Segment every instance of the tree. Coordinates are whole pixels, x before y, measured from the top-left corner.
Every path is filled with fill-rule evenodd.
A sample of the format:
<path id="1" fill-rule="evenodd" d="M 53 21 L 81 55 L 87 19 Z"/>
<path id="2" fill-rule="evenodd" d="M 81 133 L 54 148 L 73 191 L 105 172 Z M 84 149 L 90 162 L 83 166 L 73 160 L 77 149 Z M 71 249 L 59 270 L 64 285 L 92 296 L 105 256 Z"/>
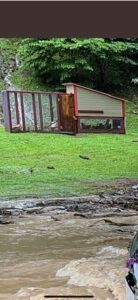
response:
<path id="1" fill-rule="evenodd" d="M 21 63 L 21 67 L 23 70 L 27 70 L 48 84 L 58 89 L 61 87 L 61 83 L 70 81 L 85 85 L 105 91 L 112 90 L 116 88 L 121 88 L 131 84 L 134 78 L 138 78 L 137 64 L 138 66 L 138 39 L 114 39 L 92 38 L 68 38 L 34 39 L 23 39 L 19 48 L 18 55 Z"/>

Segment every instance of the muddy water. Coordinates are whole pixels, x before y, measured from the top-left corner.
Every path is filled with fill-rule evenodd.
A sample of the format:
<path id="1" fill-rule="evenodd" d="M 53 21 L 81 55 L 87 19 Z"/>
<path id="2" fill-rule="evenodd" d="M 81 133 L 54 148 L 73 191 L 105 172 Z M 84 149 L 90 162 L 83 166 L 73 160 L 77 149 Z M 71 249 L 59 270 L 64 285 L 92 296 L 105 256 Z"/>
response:
<path id="1" fill-rule="evenodd" d="M 52 294 L 63 295 L 71 294 L 78 295 L 94 295 L 93 299 L 106 300 L 125 300 L 124 287 L 124 276 L 127 271 L 125 265 L 128 253 L 127 250 L 128 245 L 134 233 L 138 229 L 137 220 L 137 216 L 88 219 L 76 216 L 71 212 L 60 211 L 53 216 L 47 215 L 26 215 L 15 218 L 14 223 L 0 226 L 0 299 L 14 300 L 18 299 L 31 300 L 37 300 L 44 299 L 44 295 L 54 295 Z M 116 225 L 122 223 L 121 227 Z"/>

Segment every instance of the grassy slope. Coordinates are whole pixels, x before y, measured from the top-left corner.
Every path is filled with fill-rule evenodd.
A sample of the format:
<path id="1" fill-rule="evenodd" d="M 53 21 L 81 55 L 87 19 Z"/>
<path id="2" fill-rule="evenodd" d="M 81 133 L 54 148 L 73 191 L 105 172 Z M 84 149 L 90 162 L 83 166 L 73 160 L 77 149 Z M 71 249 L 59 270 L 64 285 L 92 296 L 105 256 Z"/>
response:
<path id="1" fill-rule="evenodd" d="M 5 132 L 3 128 L 0 129 L 0 196 L 26 195 L 55 196 L 59 195 L 61 196 L 70 195 L 89 194 L 93 191 L 91 185 L 87 185 L 82 181 L 100 180 L 122 178 L 138 178 L 138 143 L 132 142 L 132 140 L 138 139 L 138 117 L 129 113 L 127 120 L 128 131 L 126 135 L 100 134 L 80 134 L 76 136 L 70 136 L 55 134 L 39 134 L 35 133 L 19 134 L 12 134 Z M 80 159 L 79 154 L 85 154 L 92 158 L 91 160 Z M 129 105 L 128 112 L 132 112 L 132 105 Z M 47 166 L 54 166 L 55 169 L 49 170 Z M 33 173 L 30 172 L 32 167 Z"/>
<path id="2" fill-rule="evenodd" d="M 135 106 L 129 102 L 128 108 L 127 123 L 127 135 L 84 134 L 74 137 L 62 135 L 38 134 L 10 134 L 6 132 L 1 128 L 0 131 L 0 197 L 4 196 L 21 195 L 65 195 L 88 194 L 92 192 L 92 186 L 82 183 L 82 181 L 101 180 L 122 177 L 137 177 L 138 173 L 138 166 L 136 154 L 138 144 L 131 141 L 136 138 L 135 134 L 138 134 L 138 116 L 131 113 Z M 17 69 L 12 75 L 12 81 L 16 88 L 34 90 L 52 90 L 42 84 L 37 80 L 30 76 L 25 76 Z M 88 161 L 80 159 L 78 154 L 84 154 L 89 155 L 92 159 Z M 12 44 L 7 41 L 10 53 L 16 50 L 12 48 Z M 48 165 L 52 165 L 56 168 L 52 170 L 46 169 Z M 0 82 L 0 89 L 4 88 L 2 80 Z M 30 168 L 33 168 L 33 173 L 30 172 Z"/>

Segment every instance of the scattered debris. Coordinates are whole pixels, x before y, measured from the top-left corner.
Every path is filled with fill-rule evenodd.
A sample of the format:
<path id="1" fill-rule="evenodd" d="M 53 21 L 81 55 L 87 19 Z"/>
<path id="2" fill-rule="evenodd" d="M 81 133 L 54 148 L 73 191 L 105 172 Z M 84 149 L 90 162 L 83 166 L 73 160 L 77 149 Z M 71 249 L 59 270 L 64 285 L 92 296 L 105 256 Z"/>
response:
<path id="1" fill-rule="evenodd" d="M 114 222 L 108 219 L 104 219 L 105 222 L 111 224 L 111 225 L 120 226 L 130 226 L 130 224 L 122 223 L 120 223 Z M 131 224 L 131 226 L 135 226 L 135 224 Z"/>
<path id="2" fill-rule="evenodd" d="M 47 169 L 56 169 L 52 166 L 47 166 Z"/>
<path id="3" fill-rule="evenodd" d="M 12 127 L 12 132 L 17 133 L 19 133 L 21 130 L 21 128 L 20 124 L 15 125 L 17 126 Z"/>
<path id="4" fill-rule="evenodd" d="M 50 217 L 55 221 L 61 221 L 59 219 L 53 216 Z"/>
<path id="5" fill-rule="evenodd" d="M 75 212 L 74 216 L 79 216 L 80 217 L 87 218 L 87 215 L 76 213 Z"/>
<path id="6" fill-rule="evenodd" d="M 30 168 L 29 170 L 31 174 L 32 174 L 34 170 L 32 169 L 34 168 Z"/>
<path id="7" fill-rule="evenodd" d="M 121 181 L 121 189 L 118 184 L 115 191 L 111 190 L 109 193 L 104 191 L 99 191 L 99 194 L 88 196 L 80 196 L 56 198 L 45 198 L 34 199 L 36 198 L 0 201 L 0 224 L 9 224 L 17 218 L 26 217 L 31 214 L 36 215 L 44 214 L 43 216 L 53 217 L 53 220 L 59 221 L 58 215 L 68 214 L 71 213 L 74 217 L 90 219 L 101 218 L 109 218 L 115 216 L 120 216 L 124 217 L 133 216 L 138 216 L 138 182 L 135 178 L 135 180 L 129 180 L 129 185 L 128 182 L 124 185 L 124 181 Z M 124 226 L 128 225 L 117 224 L 113 224 L 113 221 L 111 225 Z M 109 220 L 104 222 L 110 223 Z"/>
<path id="8" fill-rule="evenodd" d="M 91 160 L 91 158 L 85 155 L 80 154 L 79 157 L 83 159 L 90 160 Z"/>

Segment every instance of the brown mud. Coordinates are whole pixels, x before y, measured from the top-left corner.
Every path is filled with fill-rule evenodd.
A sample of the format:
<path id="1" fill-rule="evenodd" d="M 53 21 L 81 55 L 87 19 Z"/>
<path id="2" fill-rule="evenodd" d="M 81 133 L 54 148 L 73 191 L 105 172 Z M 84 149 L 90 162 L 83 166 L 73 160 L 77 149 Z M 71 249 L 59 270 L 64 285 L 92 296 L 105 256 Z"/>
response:
<path id="1" fill-rule="evenodd" d="M 66 213 L 71 212 L 73 213 L 74 217 L 89 218 L 105 217 L 118 216 L 123 216 L 138 215 L 138 179 L 118 179 L 118 180 L 102 182 L 92 181 L 94 182 L 87 182 L 87 184 L 91 184 L 97 187 L 97 189 L 99 184 L 99 191 L 103 187 L 103 192 L 100 191 L 99 194 L 88 196 L 73 197 L 55 198 L 47 198 L 47 197 L 39 199 L 37 198 L 29 198 L 12 200 L 0 201 L 0 224 L 3 225 L 14 223 L 14 220 L 18 217 L 22 217 L 27 214 L 28 215 L 51 215 L 52 219 L 58 222 L 58 213 L 61 211 Z"/>

